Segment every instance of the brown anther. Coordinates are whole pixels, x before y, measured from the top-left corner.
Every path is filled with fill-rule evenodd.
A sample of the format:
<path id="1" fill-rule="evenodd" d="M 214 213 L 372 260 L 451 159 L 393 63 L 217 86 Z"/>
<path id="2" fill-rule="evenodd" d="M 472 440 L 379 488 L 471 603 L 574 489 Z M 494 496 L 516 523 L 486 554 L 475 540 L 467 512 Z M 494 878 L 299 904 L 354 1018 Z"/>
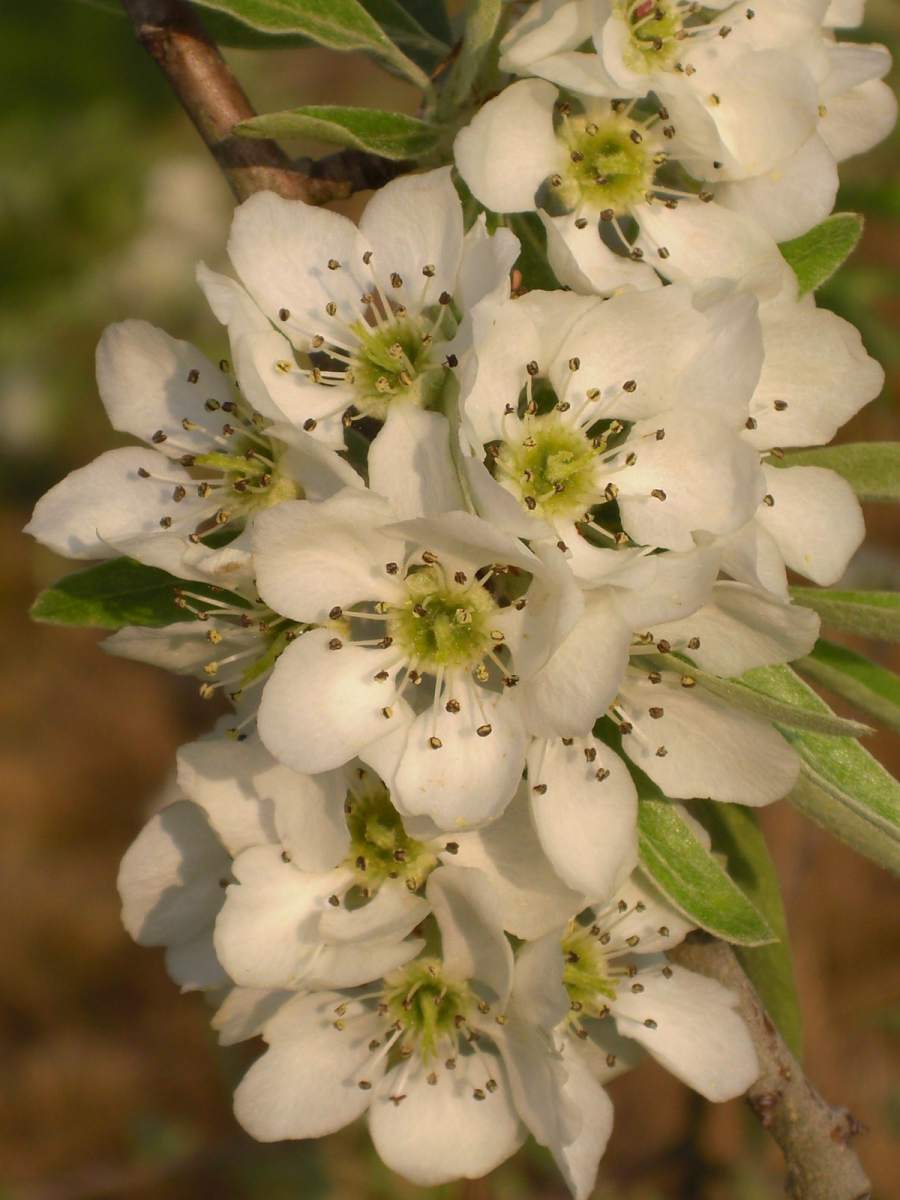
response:
<path id="1" fill-rule="evenodd" d="M 656 488 L 651 490 L 650 495 L 655 498 L 661 501 L 665 501 L 667 497 L 666 492 L 662 489 Z"/>
<path id="2" fill-rule="evenodd" d="M 476 732 L 479 737 L 486 737 L 490 735 L 492 731 L 492 726 L 489 724 L 484 724 L 476 728 Z"/>
<path id="3" fill-rule="evenodd" d="M 443 744 L 442 740 L 436 736 L 431 736 L 428 740 L 429 747 L 435 750 L 442 748 Z"/>

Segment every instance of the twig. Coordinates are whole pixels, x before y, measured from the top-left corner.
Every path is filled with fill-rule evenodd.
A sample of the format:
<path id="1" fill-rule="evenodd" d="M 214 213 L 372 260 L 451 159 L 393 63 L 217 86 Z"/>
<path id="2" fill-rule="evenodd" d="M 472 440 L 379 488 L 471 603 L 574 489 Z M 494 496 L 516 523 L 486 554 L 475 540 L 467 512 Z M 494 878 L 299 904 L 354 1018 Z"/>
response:
<path id="1" fill-rule="evenodd" d="M 872 1187 L 850 1142 L 863 1129 L 847 1109 L 831 1107 L 807 1080 L 802 1069 L 781 1038 L 729 946 L 706 935 L 695 934 L 669 955 L 682 965 L 721 982 L 740 997 L 739 1009 L 749 1028 L 761 1066 L 761 1075 L 746 1094 L 748 1102 L 761 1124 L 783 1150 L 787 1169 L 786 1191 L 795 1200 L 870 1200 Z"/>
<path id="2" fill-rule="evenodd" d="M 320 160 L 293 163 L 273 140 L 239 138 L 232 133 L 233 125 L 256 116 L 246 94 L 186 0 L 121 0 L 139 41 L 159 66 L 240 201 L 261 190 L 272 190 L 285 197 L 320 204 L 350 195 L 354 191 L 381 186 L 396 175 L 410 169 L 411 164 L 399 163 L 356 151 L 345 151 Z"/>

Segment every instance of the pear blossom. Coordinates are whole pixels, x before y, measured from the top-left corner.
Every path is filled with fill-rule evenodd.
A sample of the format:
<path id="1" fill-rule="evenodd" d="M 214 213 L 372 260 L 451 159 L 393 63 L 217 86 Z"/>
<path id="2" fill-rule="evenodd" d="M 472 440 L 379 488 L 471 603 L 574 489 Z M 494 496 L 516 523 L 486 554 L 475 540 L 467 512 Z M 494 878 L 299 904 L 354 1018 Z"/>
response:
<path id="1" fill-rule="evenodd" d="M 251 297 L 270 324 L 268 333 L 243 339 L 244 350 L 263 386 L 276 395 L 282 410 L 336 450 L 344 445 L 344 420 L 371 418 L 384 423 L 395 410 L 435 407 L 468 336 L 469 314 L 474 307 L 509 294 L 509 272 L 519 252 L 518 240 L 506 229 L 488 237 L 483 217 L 466 234 L 461 205 L 447 167 L 391 181 L 370 200 L 358 226 L 342 215 L 262 191 L 237 208 L 229 240 L 229 254 L 242 286 L 230 285 Z M 233 320 L 234 298 L 220 291 L 219 316 L 229 325 Z"/>
<path id="2" fill-rule="evenodd" d="M 546 230 L 548 260 L 560 281 L 579 290 L 586 279 L 595 291 L 608 294 L 626 284 L 642 289 L 658 286 L 658 278 L 699 284 L 712 279 L 731 280 L 765 297 L 777 294 L 783 287 L 787 269 L 774 240 L 755 221 L 718 203 L 710 189 L 685 190 L 682 182 L 669 177 L 671 126 L 667 109 L 646 116 L 622 100 L 560 99 L 557 88 L 542 79 L 527 79 L 513 83 L 484 105 L 457 137 L 454 148 L 457 167 L 478 201 L 499 214 L 538 210 Z"/>
<path id="3" fill-rule="evenodd" d="M 575 1138 L 548 1144 L 576 1200 L 585 1200 L 593 1190 L 597 1168 L 610 1132 L 611 1116 L 601 1084 L 635 1062 L 642 1049 L 707 1099 L 720 1102 L 742 1094 L 758 1076 L 759 1066 L 749 1032 L 736 1010 L 737 997 L 719 983 L 669 962 L 665 952 L 680 944 L 692 925 L 666 902 L 637 873 L 606 906 L 588 909 L 561 929 L 522 946 L 517 956 L 510 1013 L 533 1013 L 542 1021 L 562 1057 L 563 1071 L 554 1078 L 563 1083 L 557 1104 L 576 1104 L 585 1117 Z"/>
<path id="4" fill-rule="evenodd" d="M 457 511 L 397 522 L 390 504 L 375 494 L 348 490 L 322 503 L 299 501 L 273 508 L 256 530 L 254 554 L 260 596 L 280 614 L 319 626 L 295 640 L 280 657 L 262 695 L 259 716 L 260 737 L 276 757 L 298 770 L 325 772 L 357 755 L 384 779 L 401 814 L 429 816 L 445 829 L 476 825 L 500 814 L 519 786 L 529 734 L 586 734 L 616 689 L 626 660 L 629 633 L 620 614 L 602 595 L 587 603 L 557 549 L 552 556 L 533 554 L 522 542 L 469 513 Z M 606 651 L 601 667 L 589 675 L 573 673 L 573 663 L 590 648 Z"/>
<path id="5" fill-rule="evenodd" d="M 235 1095 L 235 1114 L 248 1133 L 262 1141 L 324 1136 L 366 1113 L 373 1144 L 385 1164 L 414 1183 L 430 1186 L 461 1177 L 478 1178 L 509 1157 L 523 1142 L 527 1126 L 540 1141 L 574 1138 L 580 1115 L 555 1108 L 549 1081 L 559 1072 L 559 1061 L 533 1023 L 506 1015 L 513 979 L 513 955 L 497 920 L 491 888 L 478 870 L 440 868 L 431 874 L 425 887 L 440 933 L 440 954 L 426 952 L 365 990 L 315 990 L 288 998 L 260 1028 L 269 1048 L 246 1074 Z"/>
<path id="6" fill-rule="evenodd" d="M 606 301 L 557 292 L 534 292 L 500 307 L 476 345 L 461 381 L 462 434 L 471 453 L 464 463 L 475 504 L 485 519 L 535 544 L 561 544 L 577 577 L 586 582 L 604 575 L 612 565 L 609 551 L 624 545 L 693 551 L 696 535 L 724 536 L 744 526 L 762 501 L 766 487 L 756 451 L 740 437 L 763 360 L 761 332 L 753 299 L 743 294 L 700 306 L 683 284 L 652 291 L 617 295 Z"/>
<path id="7" fill-rule="evenodd" d="M 272 399 L 257 389 L 252 408 L 235 385 L 227 359 L 216 368 L 199 350 L 142 321 L 127 321 L 107 328 L 97 349 L 97 377 L 101 398 L 114 429 L 143 439 L 148 446 L 108 450 L 87 466 L 75 470 L 40 499 L 26 531 L 59 553 L 73 558 L 100 559 L 126 554 L 183 578 L 220 581 L 246 576 L 247 548 L 241 537 L 257 513 L 288 498 L 326 496 L 345 486 L 363 486 L 360 478 L 348 462 L 287 421 Z M 214 533 L 232 535 L 230 545 L 213 550 L 205 540 Z"/>

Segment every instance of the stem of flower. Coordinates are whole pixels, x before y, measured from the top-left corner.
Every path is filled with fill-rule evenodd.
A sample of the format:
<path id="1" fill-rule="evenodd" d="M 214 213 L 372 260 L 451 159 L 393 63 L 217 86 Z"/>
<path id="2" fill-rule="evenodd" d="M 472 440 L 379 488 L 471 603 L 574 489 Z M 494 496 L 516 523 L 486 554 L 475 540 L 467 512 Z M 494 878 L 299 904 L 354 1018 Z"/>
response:
<path id="1" fill-rule="evenodd" d="M 863 1129 L 847 1109 L 833 1107 L 816 1091 L 785 1044 L 729 945 L 697 932 L 668 955 L 682 966 L 719 981 L 739 997 L 738 1009 L 749 1028 L 760 1062 L 761 1074 L 748 1091 L 747 1101 L 762 1126 L 783 1150 L 787 1170 L 786 1191 L 795 1200 L 870 1200 L 872 1187 L 850 1142 Z"/>

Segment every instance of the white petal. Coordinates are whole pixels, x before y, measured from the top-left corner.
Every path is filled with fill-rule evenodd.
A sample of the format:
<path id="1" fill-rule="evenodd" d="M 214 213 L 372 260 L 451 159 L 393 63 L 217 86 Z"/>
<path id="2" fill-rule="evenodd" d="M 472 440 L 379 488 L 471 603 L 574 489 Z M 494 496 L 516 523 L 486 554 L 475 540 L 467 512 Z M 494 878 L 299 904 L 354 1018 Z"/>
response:
<path id="1" fill-rule="evenodd" d="M 722 569 L 734 579 L 771 592 L 780 599 L 788 600 L 787 577 L 783 557 L 775 540 L 755 518 L 740 530 L 721 541 L 722 557 L 721 561 Z"/>
<path id="2" fill-rule="evenodd" d="M 209 662 L 212 654 L 210 644 L 198 621 L 192 620 L 161 627 L 123 626 L 100 644 L 103 650 L 114 655 L 161 667 L 179 674 L 195 674 L 200 672 L 204 664 Z"/>
<path id="3" fill-rule="evenodd" d="M 615 896 L 606 909 L 614 914 L 610 921 L 613 925 L 611 946 L 624 953 L 629 946 L 629 939 L 635 950 L 635 962 L 640 965 L 643 955 L 661 952 L 680 944 L 694 927 L 694 923 L 671 906 L 641 871 L 636 871 Z M 675 806 L 704 846 L 709 849 L 711 842 L 707 831 L 680 806 Z M 623 903 L 627 908 L 623 914 L 619 908 Z"/>
<path id="4" fill-rule="evenodd" d="M 630 628 L 643 632 L 657 622 L 679 619 L 693 613 L 710 597 L 721 559 L 721 550 L 716 544 L 681 553 L 673 552 L 654 555 L 644 560 L 654 568 L 652 575 L 643 578 L 636 569 L 634 579 L 625 579 L 616 591 L 619 606 Z M 613 579 L 612 584 L 618 584 L 619 580 Z"/>
<path id="5" fill-rule="evenodd" d="M 315 957 L 308 966 L 304 981 L 306 986 L 315 987 L 353 988 L 381 978 L 418 955 L 424 948 L 425 944 L 421 939 L 409 938 L 403 940 L 371 941 L 343 944 L 325 945 L 318 949 Z"/>
<path id="6" fill-rule="evenodd" d="M 698 285 L 711 280 L 731 280 L 762 298 L 775 295 L 781 290 L 788 268 L 771 236 L 748 217 L 716 204 L 684 200 L 673 210 L 658 204 L 636 206 L 634 214 L 640 225 L 638 244 L 647 256 L 670 280 Z M 660 246 L 669 251 L 668 256 L 662 262 L 656 253 Z"/>
<path id="7" fill-rule="evenodd" d="M 459 1057 L 455 1071 L 439 1070 L 436 1084 L 427 1083 L 428 1068 L 418 1066 L 408 1073 L 402 1063 L 387 1075 L 374 1098 L 369 1112 L 369 1128 L 375 1148 L 385 1165 L 418 1186 L 436 1186 L 458 1178 L 480 1178 L 511 1156 L 524 1141 L 525 1133 L 512 1106 L 508 1081 L 498 1059 L 494 1072 L 499 1086 L 481 1101 L 473 1099 L 473 1091 L 485 1084 L 483 1064 L 472 1055 Z M 401 1093 L 405 1098 L 395 1103 L 390 1097 Z"/>
<path id="8" fill-rule="evenodd" d="M 272 802 L 267 795 L 269 778 L 291 773 L 276 763 L 255 737 L 239 742 L 230 737 L 213 736 L 181 746 L 177 754 L 178 784 L 184 794 L 204 811 L 213 829 L 232 856 L 249 847 L 277 840 Z"/>
<path id="9" fill-rule="evenodd" d="M 393 801 L 403 814 L 429 816 L 440 829 L 459 830 L 483 824 L 500 815 L 516 791 L 524 768 L 526 737 L 517 709 L 508 696 L 494 696 L 475 685 L 463 674 L 448 686 L 446 697 L 459 700 L 460 712 L 448 712 L 443 702 L 417 716 L 411 725 L 390 782 Z M 436 749 L 432 739 L 441 743 Z"/>
<path id="10" fill-rule="evenodd" d="M 373 898 L 356 908 L 330 907 L 321 917 L 320 930 L 323 938 L 330 942 L 351 942 L 399 940 L 404 937 L 428 915 L 428 906 L 423 899 L 411 893 L 404 883 L 387 881 L 379 889 Z"/>
<path id="11" fill-rule="evenodd" d="M 370 487 L 389 501 L 397 518 L 404 520 L 464 509 L 465 503 L 450 453 L 450 429 L 445 415 L 427 411 L 410 404 L 394 404 L 389 406 L 386 421 L 370 447 L 368 461 Z"/>
<path id="12" fill-rule="evenodd" d="M 409 719 L 403 707 L 393 702 L 394 690 L 389 681 L 376 680 L 376 674 L 395 663 L 394 651 L 345 645 L 341 650 L 330 650 L 331 634 L 327 629 L 315 629 L 301 636 L 281 654 L 263 691 L 258 718 L 259 737 L 274 756 L 294 770 L 315 774 L 341 766 L 374 740 L 391 732 L 395 723 L 403 724 Z M 386 705 L 394 709 L 390 723 L 382 710 Z"/>
<path id="13" fill-rule="evenodd" d="M 509 1078 L 515 1107 L 537 1142 L 551 1148 L 573 1141 L 581 1125 L 581 1115 L 572 1100 L 565 1095 L 566 1070 L 550 1034 L 536 1026 L 531 1018 L 513 1015 L 501 1029 L 490 1031 L 500 1049 Z"/>
<path id="14" fill-rule="evenodd" d="M 867 45 L 849 42 L 826 43 L 827 49 L 828 73 L 819 83 L 821 99 L 827 102 L 857 86 L 872 80 L 880 79 L 887 75 L 891 68 L 891 54 L 885 46 L 874 44 Z"/>
<path id="15" fill-rule="evenodd" d="M 328 907 L 328 897 L 346 887 L 352 879 L 352 872 L 346 869 L 335 870 L 327 874 L 310 873 L 299 870 L 283 858 L 280 846 L 260 846 L 247 849 L 235 859 L 233 870 L 239 884 L 228 887 L 225 903 L 216 923 L 215 943 L 218 956 L 231 977 L 239 986 L 260 987 L 292 987 L 305 976 L 313 954 L 320 941 L 319 924 Z"/>
<path id="16" fill-rule="evenodd" d="M 626 766 L 614 752 L 592 737 L 568 746 L 559 741 L 535 744 L 529 755 L 529 788 L 532 814 L 541 845 L 561 879 L 576 892 L 593 900 L 608 899 L 637 865 L 637 792 Z"/>
<path id="17" fill-rule="evenodd" d="M 235 1092 L 235 1115 L 244 1129 L 259 1141 L 317 1137 L 338 1131 L 362 1114 L 368 1106 L 371 1092 L 359 1088 L 357 1080 L 370 1055 L 367 1042 L 383 1033 L 383 1022 L 374 1012 L 369 1019 L 347 1020 L 345 1029 L 335 1029 L 335 1007 L 346 1000 L 340 993 L 326 992 L 298 996 L 283 1006 L 266 1027 L 265 1036 L 271 1047 L 249 1070 Z M 376 1082 L 384 1070 L 383 1065 L 372 1067 L 369 1082 Z M 347 1017 L 356 1016 L 363 1008 L 357 1004 L 348 1004 Z"/>
<path id="18" fill-rule="evenodd" d="M 628 718 L 634 725 L 634 733 L 623 737 L 623 751 L 672 799 L 708 798 L 756 806 L 766 804 L 785 796 L 796 781 L 799 770 L 799 757 L 770 723 L 728 706 L 697 687 L 689 690 L 664 684 L 655 686 L 645 681 L 629 680 L 622 693 Z M 662 717 L 650 717 L 649 709 L 663 709 Z M 657 753 L 659 747 L 666 747 L 664 757 Z"/>
<path id="19" fill-rule="evenodd" d="M 235 210 L 228 246 L 230 258 L 244 285 L 268 317 L 305 351 L 310 337 L 320 333 L 346 346 L 346 325 L 359 317 L 359 299 L 371 277 L 361 260 L 369 245 L 351 221 L 335 212 L 280 197 L 271 192 L 256 193 Z M 337 317 L 327 315 L 325 309 L 330 302 L 338 305 Z M 329 260 L 341 264 L 338 269 L 328 269 Z"/>
<path id="20" fill-rule="evenodd" d="M 211 829 L 204 813 L 188 801 L 177 801 L 152 817 L 126 852 L 119 869 L 118 888 L 122 903 L 122 922 L 131 936 L 142 945 L 164 945 L 187 942 L 210 927 L 225 898 L 220 880 L 230 878 L 231 859 Z"/>
<path id="21" fill-rule="evenodd" d="M 426 897 L 431 906 L 440 930 L 443 962 L 448 975 L 455 979 L 472 981 L 487 1001 L 498 1004 L 502 1010 L 508 999 L 512 987 L 513 954 L 502 928 L 495 897 L 487 878 L 475 869 L 442 867 L 431 873 L 426 886 Z"/>
<path id="22" fill-rule="evenodd" d="M 828 443 L 845 422 L 882 391 L 885 371 L 867 353 L 858 332 L 853 326 L 829 310 L 798 303 L 764 305 L 760 311 L 764 334 L 766 360 L 749 410 L 758 427 L 744 433 L 745 440 L 762 451 L 774 445 L 796 447 Z"/>
<path id="23" fill-rule="evenodd" d="M 562 936 L 567 922 L 563 921 L 553 930 L 535 940 L 525 942 L 516 954 L 513 990 L 509 1009 L 510 1013 L 522 1020 L 530 1020 L 548 1033 L 556 1029 L 570 1012 L 570 1001 L 563 983 L 564 964 L 562 950 Z"/>
<path id="24" fill-rule="evenodd" d="M 464 238 L 461 264 L 456 289 L 456 299 L 464 315 L 464 323 L 471 309 L 481 302 L 497 302 L 509 298 L 511 270 L 521 251 L 519 240 L 508 228 L 497 228 L 492 235 L 488 235 L 485 215 L 481 213 Z"/>
<path id="25" fill-rule="evenodd" d="M 821 586 L 828 586 L 838 581 L 866 534 L 861 508 L 850 485 L 835 472 L 817 467 L 797 467 L 782 469 L 764 466 L 768 492 L 774 500 L 773 506 L 761 505 L 756 518 L 761 527 L 774 538 L 788 566 Z"/>
<path id="26" fill-rule="evenodd" d="M 651 632 L 656 643 L 662 638 L 675 645 L 693 638 L 699 638 L 699 648 L 686 651 L 690 658 L 703 670 L 725 677 L 736 677 L 756 667 L 792 661 L 810 652 L 818 635 L 819 621 L 815 613 L 799 605 L 793 605 L 741 583 L 721 582 L 715 586 L 712 601 L 685 620 L 653 626 Z"/>
<path id="27" fill-rule="evenodd" d="M 574 1200 L 588 1200 L 595 1186 L 598 1167 L 613 1129 L 613 1106 L 607 1094 L 592 1072 L 581 1049 L 576 1047 L 572 1038 L 565 1038 L 564 1068 L 567 1077 L 563 1089 L 563 1098 L 581 1114 L 580 1131 L 571 1141 L 550 1148 L 572 1194 Z"/>
<path id="28" fill-rule="evenodd" d="M 533 572 L 540 567 L 535 556 L 515 538 L 493 528 L 489 523 L 470 513 L 463 511 L 454 511 L 431 517 L 413 519 L 386 526 L 384 531 L 386 535 L 404 537 L 418 546 L 429 549 L 440 555 L 445 567 L 473 571 L 490 563 L 520 566 L 524 571 Z"/>
<path id="29" fill-rule="evenodd" d="M 183 992 L 215 990 L 228 986 L 230 981 L 215 952 L 212 927 L 211 926 L 188 941 L 182 941 L 168 946 L 165 955 L 166 971 Z"/>
<path id="30" fill-rule="evenodd" d="M 284 443 L 277 461 L 278 472 L 300 485 L 305 499 L 314 501 L 327 499 L 346 487 L 362 489 L 365 482 L 349 463 L 321 441 L 306 432 L 282 421 L 270 425 L 267 432 Z"/>
<path id="31" fill-rule="evenodd" d="M 196 348 L 143 321 L 129 320 L 106 328 L 97 349 L 96 362 L 99 391 L 113 428 L 148 441 L 160 429 L 178 445 L 176 453 L 210 451 L 212 439 L 208 432 L 184 430 L 182 421 L 186 418 L 206 427 L 212 427 L 213 418 L 204 405 L 210 398 L 220 404 L 233 398 L 227 378 Z M 190 382 L 196 371 L 198 380 Z"/>
<path id="32" fill-rule="evenodd" d="M 549 56 L 576 49 L 590 38 L 592 29 L 590 7 L 576 0 L 539 0 L 527 9 L 524 15 L 510 27 L 500 43 L 501 59 L 500 70 L 519 75 L 537 74 L 546 78 L 541 70 L 533 69 Z"/>
<path id="33" fill-rule="evenodd" d="M 735 1010 L 737 998 L 716 981 L 672 965 L 669 979 L 660 974 L 638 972 L 644 991 L 635 995 L 628 987 L 623 987 L 611 1005 L 619 1032 L 640 1042 L 665 1067 L 708 1099 L 718 1102 L 743 1094 L 759 1075 L 759 1065 L 747 1027 Z M 645 1026 L 646 1019 L 655 1022 L 655 1027 Z"/>
<path id="34" fill-rule="evenodd" d="M 866 151 L 884 139 L 893 128 L 897 118 L 897 99 L 889 86 L 881 80 L 872 80 L 828 101 L 826 116 L 820 121 L 819 132 L 838 162 Z"/>
<path id="35" fill-rule="evenodd" d="M 831 0 L 824 21 L 825 26 L 840 28 L 851 28 L 860 25 L 863 20 L 865 0 Z"/>
<path id="36" fill-rule="evenodd" d="M 582 211 L 578 210 L 554 218 L 541 210 L 539 215 L 547 234 L 547 255 L 550 266 L 560 283 L 582 293 L 609 294 L 620 288 L 629 286 L 642 290 L 657 288 L 662 283 L 652 267 L 645 263 L 639 263 L 608 248 L 599 235 L 596 218 L 580 228 L 575 222 L 583 220 Z"/>
<path id="37" fill-rule="evenodd" d="M 498 819 L 479 830 L 459 834 L 454 840 L 458 848 L 455 853 L 445 853 L 442 857 L 446 865 L 476 868 L 488 877 L 495 895 L 503 928 L 518 938 L 532 939 L 541 937 L 550 930 L 558 930 L 574 912 L 584 907 L 584 897 L 568 889 L 551 866 L 532 825 L 524 786 Z"/>
<path id="38" fill-rule="evenodd" d="M 385 569 L 386 563 L 402 556 L 402 545 L 378 532 L 378 526 L 393 517 L 388 502 L 372 493 L 355 489 L 345 489 L 328 500 L 317 503 L 306 501 L 289 501 L 267 509 L 254 522 L 253 541 L 258 586 L 261 597 L 278 612 L 301 621 L 324 623 L 335 606 L 348 608 L 360 601 L 391 598 L 395 590 Z"/>
<path id="39" fill-rule="evenodd" d="M 833 209 L 839 181 L 834 157 L 819 134 L 814 134 L 796 153 L 764 174 L 722 185 L 716 189 L 716 198 L 719 203 L 756 221 L 778 242 L 798 237 L 825 219 Z"/>
<path id="40" fill-rule="evenodd" d="M 442 167 L 425 173 L 403 176 L 390 182 L 376 192 L 368 202 L 360 221 L 360 231 L 374 249 L 372 264 L 375 274 L 383 289 L 389 288 L 391 273 L 399 274 L 408 288 L 407 307 L 413 302 L 420 308 L 434 303 L 442 292 L 454 293 L 462 250 L 463 226 L 462 208 L 452 180 L 450 167 Z M 427 265 L 434 272 L 426 277 L 422 271 Z"/>
<path id="41" fill-rule="evenodd" d="M 75 558 L 114 558 L 116 543 L 139 537 L 166 537 L 159 520 L 177 508 L 172 502 L 173 487 L 181 483 L 190 484 L 190 477 L 182 467 L 153 450 L 136 447 L 128 447 L 105 452 L 88 465 L 73 471 L 41 497 L 25 530 L 44 545 L 65 556 Z M 138 476 L 139 469 L 165 477 L 165 482 Z"/>
<path id="42" fill-rule="evenodd" d="M 457 136 L 454 147 L 457 168 L 473 194 L 487 209 L 502 213 L 535 210 L 535 194 L 543 182 L 565 158 L 565 152 L 553 129 L 553 110 L 558 94 L 555 86 L 542 80 L 522 80 L 507 87 L 479 110 L 471 122 Z"/>
<path id="43" fill-rule="evenodd" d="M 211 1020 L 211 1025 L 218 1032 L 220 1045 L 228 1046 L 261 1035 L 263 1028 L 272 1018 L 281 1006 L 294 996 L 292 992 L 268 989 L 253 989 L 232 987 Z"/>

